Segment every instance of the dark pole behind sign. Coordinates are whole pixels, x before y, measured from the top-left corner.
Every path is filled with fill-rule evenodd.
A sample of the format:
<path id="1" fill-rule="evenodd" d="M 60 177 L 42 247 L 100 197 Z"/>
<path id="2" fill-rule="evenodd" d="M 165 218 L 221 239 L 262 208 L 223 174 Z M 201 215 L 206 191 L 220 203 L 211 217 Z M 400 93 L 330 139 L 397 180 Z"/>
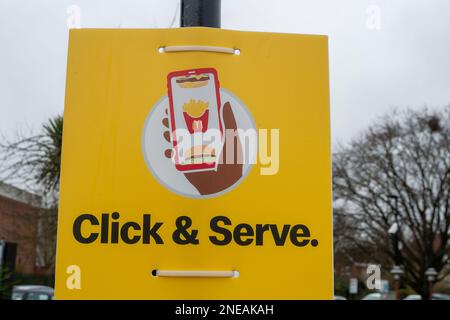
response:
<path id="1" fill-rule="evenodd" d="M 219 28 L 221 27 L 221 0 L 181 0 L 181 27 L 192 27 L 197 26 Z"/>

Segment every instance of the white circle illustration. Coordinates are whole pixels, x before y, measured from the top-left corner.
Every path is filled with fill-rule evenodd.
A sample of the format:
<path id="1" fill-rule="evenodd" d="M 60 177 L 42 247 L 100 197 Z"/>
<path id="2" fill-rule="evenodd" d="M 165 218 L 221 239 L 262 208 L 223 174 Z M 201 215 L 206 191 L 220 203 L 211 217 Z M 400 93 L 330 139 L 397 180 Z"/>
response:
<path id="1" fill-rule="evenodd" d="M 162 124 L 163 119 L 168 117 L 165 110 L 169 107 L 169 100 L 167 95 L 163 96 L 152 108 L 145 122 L 142 138 L 142 148 L 145 161 L 150 171 L 157 181 L 171 191 L 183 196 L 193 198 L 209 198 L 219 196 L 232 190 L 241 182 L 245 179 L 256 160 L 257 150 L 257 134 L 255 123 L 250 113 L 244 104 L 235 96 L 224 88 L 220 88 L 220 95 L 222 106 L 229 101 L 238 130 L 237 134 L 245 153 L 250 156 L 242 165 L 242 174 L 240 178 L 231 185 L 219 192 L 207 194 L 201 194 L 182 171 L 177 170 L 173 161 L 165 156 L 164 151 L 171 148 L 173 146 L 163 138 L 163 133 L 168 130 Z M 253 131 L 255 139 L 252 143 L 248 143 L 248 139 L 244 136 L 246 132 Z"/>

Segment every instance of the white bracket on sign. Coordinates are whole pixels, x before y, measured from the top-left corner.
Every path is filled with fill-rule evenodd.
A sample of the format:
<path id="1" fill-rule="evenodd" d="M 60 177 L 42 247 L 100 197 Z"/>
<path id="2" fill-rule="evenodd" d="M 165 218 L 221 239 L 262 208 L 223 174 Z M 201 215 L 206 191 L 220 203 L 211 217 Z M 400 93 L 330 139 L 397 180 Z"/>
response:
<path id="1" fill-rule="evenodd" d="M 160 53 L 183 52 L 210 52 L 230 54 L 236 55 L 240 55 L 241 52 L 240 49 L 225 47 L 210 46 L 190 45 L 186 45 L 184 46 L 163 46 L 158 48 L 158 52 Z"/>
<path id="2" fill-rule="evenodd" d="M 208 271 L 186 270 L 152 270 L 151 275 L 158 277 L 179 277 L 184 278 L 182 277 L 189 278 L 238 278 L 240 274 L 239 275 L 239 271 L 234 270 L 230 271 Z"/>

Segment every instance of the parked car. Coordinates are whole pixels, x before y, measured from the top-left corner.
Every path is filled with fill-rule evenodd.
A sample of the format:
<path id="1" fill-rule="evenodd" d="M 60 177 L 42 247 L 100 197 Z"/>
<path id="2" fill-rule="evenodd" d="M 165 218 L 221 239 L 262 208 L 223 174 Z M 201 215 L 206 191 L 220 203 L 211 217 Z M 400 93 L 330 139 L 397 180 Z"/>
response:
<path id="1" fill-rule="evenodd" d="M 450 300 L 450 295 L 446 294 L 437 293 L 433 293 L 432 296 L 432 300 Z"/>
<path id="2" fill-rule="evenodd" d="M 422 300 L 422 297 L 420 295 L 416 294 L 412 294 L 407 296 L 402 300 Z"/>
<path id="3" fill-rule="evenodd" d="M 368 294 L 361 299 L 363 300 L 382 300 L 382 294 L 380 293 L 371 293 L 369 294 Z"/>
<path id="4" fill-rule="evenodd" d="M 54 289 L 50 287 L 46 286 L 32 285 L 18 285 L 13 287 L 11 299 L 14 300 L 54 300 Z"/>
<path id="5" fill-rule="evenodd" d="M 395 300 L 395 293 L 393 292 L 386 293 L 374 292 L 375 293 L 370 293 L 364 296 L 361 300 Z"/>
<path id="6" fill-rule="evenodd" d="M 432 296 L 432 300 L 450 300 L 450 295 L 446 294 L 437 293 L 433 293 Z M 422 300 L 422 298 L 420 295 L 416 294 L 411 294 L 413 295 L 409 295 L 403 300 Z"/>

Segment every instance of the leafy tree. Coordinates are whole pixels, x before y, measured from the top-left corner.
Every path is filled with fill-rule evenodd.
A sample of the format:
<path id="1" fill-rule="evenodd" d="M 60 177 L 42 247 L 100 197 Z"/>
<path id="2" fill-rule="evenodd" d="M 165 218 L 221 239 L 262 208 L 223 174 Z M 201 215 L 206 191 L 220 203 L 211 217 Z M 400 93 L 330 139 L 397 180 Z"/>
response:
<path id="1" fill-rule="evenodd" d="M 12 292 L 13 288 L 16 283 L 14 280 L 13 273 L 10 271 L 5 267 L 0 267 L 0 300 L 9 300 L 11 297 Z"/>

